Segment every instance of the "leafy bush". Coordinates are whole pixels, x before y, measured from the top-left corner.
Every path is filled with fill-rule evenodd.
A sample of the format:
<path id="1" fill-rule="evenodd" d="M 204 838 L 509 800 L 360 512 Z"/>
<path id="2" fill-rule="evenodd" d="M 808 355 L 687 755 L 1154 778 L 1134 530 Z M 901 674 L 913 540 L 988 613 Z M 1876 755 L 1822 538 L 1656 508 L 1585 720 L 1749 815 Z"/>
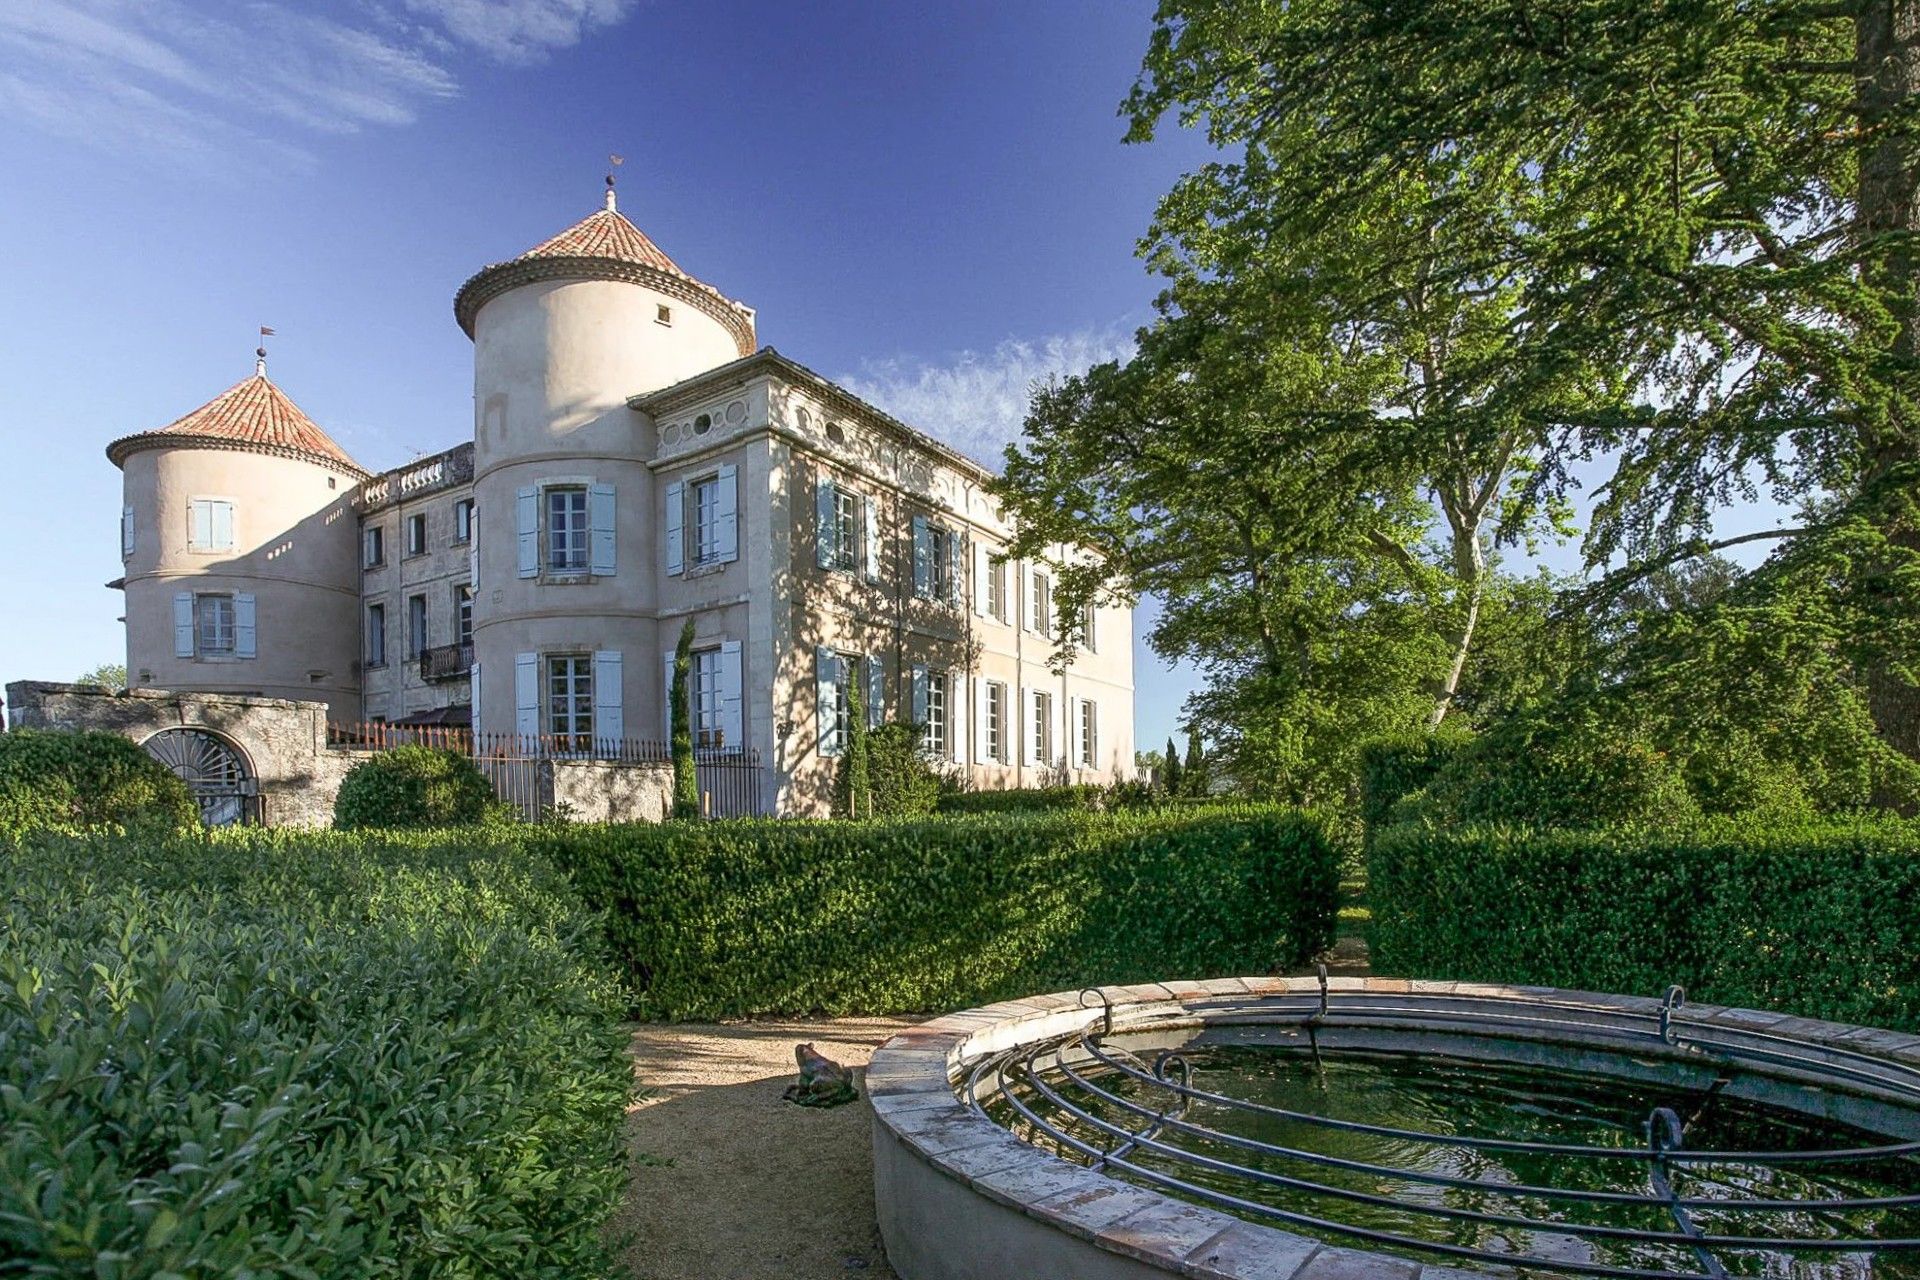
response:
<path id="1" fill-rule="evenodd" d="M 1381 972 L 1418 977 L 1495 981 L 1652 995 L 1678 981 L 1695 1000 L 1776 1008 L 1807 1015 L 1920 1031 L 1920 823 L 1857 818 L 1808 821 L 1716 820 L 1685 830 L 1535 830 L 1483 827 L 1444 832 L 1406 824 L 1379 832 L 1369 855 L 1373 964 Z"/>
<path id="2" fill-rule="evenodd" d="M 1179 814 L 1039 814 L 859 823 L 730 820 L 691 827 L 626 826 L 539 831 L 527 841 L 570 869 L 587 901 L 606 907 L 611 946 L 625 964 L 643 1017 L 695 1018 L 820 1011 L 835 1013 L 950 1009 L 1027 993 L 1099 983 L 1264 972 L 1300 963 L 1330 943 L 1338 880 L 1336 853 L 1318 821 L 1300 812 L 1260 807 L 1218 808 Z"/>
<path id="3" fill-rule="evenodd" d="M 147 829 L 181 829 L 199 824 L 198 808 L 185 783 L 129 739 L 113 733 L 17 729 L 0 735 L 0 834 L 42 829 L 73 832 L 96 827 L 117 825 Z"/>
<path id="4" fill-rule="evenodd" d="M 1418 819 L 1442 826 L 1478 822 L 1509 822 L 1545 827 L 1593 827 L 1620 824 L 1675 825 L 1698 819 L 1700 812 L 1675 761 L 1638 736 L 1589 723 L 1577 717 L 1515 716 L 1456 750 L 1437 768 L 1425 789 L 1405 797 L 1389 811 L 1391 821 Z"/>
<path id="5" fill-rule="evenodd" d="M 1435 776 L 1472 738 L 1466 731 L 1444 725 L 1439 731 L 1378 739 L 1362 745 L 1359 755 L 1360 777 L 1360 819 L 1368 832 L 1386 823 L 1394 806 L 1403 798 L 1427 787 Z"/>
<path id="6" fill-rule="evenodd" d="M 994 814 L 1048 812 L 1064 810 L 1095 811 L 1105 808 L 1106 788 L 1091 783 L 1059 786 L 952 792 L 939 798 L 936 811 L 943 814 Z"/>
<path id="7" fill-rule="evenodd" d="M 600 928 L 560 874 L 504 836 L 253 832 L 158 839 L 59 836 L 0 850 L 8 891 L 0 919 L 0 1249 L 11 1273 L 149 1280 L 226 1277 L 613 1277 L 603 1227 L 622 1199 L 622 1123 L 632 1084 L 618 989 L 595 954 Z"/>
<path id="8" fill-rule="evenodd" d="M 886 723 L 867 734 L 868 770 L 872 816 L 881 818 L 924 817 L 934 813 L 947 785 L 923 750 L 923 727 L 905 723 Z"/>
<path id="9" fill-rule="evenodd" d="M 500 812 L 492 786 L 470 758 L 450 749 L 408 745 L 379 752 L 355 764 L 347 773 L 336 796 L 333 825 L 345 831 L 360 828 L 441 828 L 479 823 Z"/>

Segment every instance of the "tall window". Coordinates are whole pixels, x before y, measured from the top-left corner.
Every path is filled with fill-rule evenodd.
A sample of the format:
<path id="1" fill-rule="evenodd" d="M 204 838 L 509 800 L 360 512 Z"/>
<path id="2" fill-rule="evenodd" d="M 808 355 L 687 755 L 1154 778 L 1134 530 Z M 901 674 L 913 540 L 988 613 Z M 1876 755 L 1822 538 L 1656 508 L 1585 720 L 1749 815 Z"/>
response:
<path id="1" fill-rule="evenodd" d="M 694 652 L 692 671 L 695 745 L 704 748 L 717 748 L 725 746 L 722 722 L 721 653 L 716 648 Z"/>
<path id="2" fill-rule="evenodd" d="M 719 482 L 716 476 L 692 484 L 692 498 L 694 532 L 694 560 L 696 564 L 707 564 L 717 559 L 719 554 Z"/>
<path id="3" fill-rule="evenodd" d="M 465 543 L 471 539 L 472 533 L 473 499 L 464 499 L 455 503 L 453 511 L 454 519 L 454 542 Z"/>
<path id="4" fill-rule="evenodd" d="M 835 514 L 834 568 L 852 572 L 858 567 L 860 536 L 863 525 L 861 519 L 859 494 L 837 487 L 834 494 Z"/>
<path id="5" fill-rule="evenodd" d="M 364 565 L 369 568 L 378 567 L 384 563 L 384 530 L 379 526 L 368 526 L 365 532 L 365 544 Z"/>
<path id="6" fill-rule="evenodd" d="M 235 649 L 236 622 L 234 600 L 231 594 L 199 594 L 194 599 L 195 618 L 196 653 L 200 655 L 232 655 Z"/>
<path id="7" fill-rule="evenodd" d="M 1080 767 L 1097 768 L 1097 733 L 1098 727 L 1097 704 L 1090 699 L 1079 702 L 1080 722 Z"/>
<path id="8" fill-rule="evenodd" d="M 367 615 L 367 629 L 366 662 L 369 667 L 380 667 L 386 664 L 386 612 L 384 603 L 375 603 L 368 606 Z"/>
<path id="9" fill-rule="evenodd" d="M 926 720 L 923 737 L 923 749 L 929 754 L 938 755 L 944 753 L 946 745 L 947 709 L 947 676 L 945 672 L 928 671 L 926 675 Z"/>
<path id="10" fill-rule="evenodd" d="M 1036 690 L 1033 699 L 1034 722 L 1032 728 L 1035 762 L 1044 766 L 1054 762 L 1052 732 L 1051 696 L 1049 692 Z"/>
<path id="11" fill-rule="evenodd" d="M 190 503 L 189 547 L 201 551 L 218 551 L 231 550 L 234 545 L 233 522 L 233 502 L 223 499 L 193 499 Z"/>
<path id="12" fill-rule="evenodd" d="M 1050 578 L 1046 574 L 1036 571 L 1031 574 L 1031 608 L 1032 630 L 1044 636 L 1052 636 L 1052 628 Z"/>
<path id="13" fill-rule="evenodd" d="M 548 658 L 548 729 L 563 749 L 583 752 L 592 750 L 592 682 L 591 659 L 587 654 L 574 655 L 556 655 Z"/>
<path id="14" fill-rule="evenodd" d="M 427 600 L 425 596 L 417 594 L 408 597 L 408 657 L 418 658 L 428 646 L 428 623 Z"/>
<path id="15" fill-rule="evenodd" d="M 929 594 L 932 599 L 943 602 L 955 601 L 959 598 L 955 578 L 958 566 L 955 544 L 955 536 L 951 530 L 933 524 L 928 531 L 929 557 Z"/>
<path id="16" fill-rule="evenodd" d="M 473 610 L 475 593 L 471 583 L 456 585 L 455 590 L 456 643 L 463 647 L 471 647 L 473 640 Z"/>
<path id="17" fill-rule="evenodd" d="M 1007 715 L 1007 686 L 1000 682 L 991 682 L 987 685 L 985 733 L 987 755 L 991 760 L 1004 763 L 1007 758 L 1005 750 Z"/>
<path id="18" fill-rule="evenodd" d="M 1007 619 L 1006 600 L 1007 562 L 1003 559 L 990 559 L 987 566 L 986 581 L 986 603 L 988 616 L 1004 623 Z"/>
<path id="19" fill-rule="evenodd" d="M 425 513 L 415 513 L 407 517 L 405 529 L 406 543 L 406 555 L 411 556 L 423 555 L 427 550 L 427 522 Z"/>
<path id="20" fill-rule="evenodd" d="M 586 572 L 589 561 L 588 495 L 585 488 L 555 488 L 547 490 L 547 568 L 554 572 Z"/>

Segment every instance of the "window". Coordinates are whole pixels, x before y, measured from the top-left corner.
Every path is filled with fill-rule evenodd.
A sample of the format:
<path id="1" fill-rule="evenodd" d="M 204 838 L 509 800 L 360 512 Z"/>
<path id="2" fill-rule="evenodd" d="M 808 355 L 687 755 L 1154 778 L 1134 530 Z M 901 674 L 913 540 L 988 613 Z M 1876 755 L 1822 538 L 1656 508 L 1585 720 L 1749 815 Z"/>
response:
<path id="1" fill-rule="evenodd" d="M 723 692 L 721 680 L 721 653 L 717 648 L 694 652 L 692 665 L 694 722 L 693 727 L 695 746 L 703 748 L 717 748 L 725 746 L 722 716 L 723 712 Z"/>
<path id="2" fill-rule="evenodd" d="M 854 571 L 858 565 L 859 530 L 861 526 L 859 494 L 836 487 L 834 495 L 834 513 L 833 568 L 848 571 Z"/>
<path id="3" fill-rule="evenodd" d="M 986 573 L 986 611 L 989 616 L 1003 623 L 1007 620 L 1006 580 L 1007 576 L 1007 562 L 1003 559 L 989 559 Z"/>
<path id="4" fill-rule="evenodd" d="M 366 663 L 368 667 L 383 667 L 386 662 L 386 612 L 384 603 L 375 603 L 368 606 L 367 616 L 368 628 L 367 634 Z"/>
<path id="5" fill-rule="evenodd" d="M 201 594 L 195 596 L 194 605 L 196 654 L 211 656 L 230 656 L 235 652 L 236 616 L 233 596 L 229 594 Z"/>
<path id="6" fill-rule="evenodd" d="M 588 567 L 588 494 L 583 487 L 547 489 L 547 569 L 552 572 L 566 573 L 585 572 Z"/>
<path id="7" fill-rule="evenodd" d="M 125 506 L 122 513 L 120 526 L 121 538 L 121 553 L 123 561 L 131 560 L 134 550 L 134 509 L 130 506 Z"/>
<path id="8" fill-rule="evenodd" d="M 548 658 L 548 729 L 563 749 L 586 752 L 592 750 L 592 674 L 590 657 L 584 654 L 574 655 L 556 655 Z"/>
<path id="9" fill-rule="evenodd" d="M 1089 651 L 1097 651 L 1096 616 L 1095 606 L 1090 601 L 1082 610 L 1082 641 L 1085 648 Z"/>
<path id="10" fill-rule="evenodd" d="M 464 648 L 470 648 L 473 642 L 473 609 L 475 594 L 473 584 L 458 584 L 454 590 L 455 597 L 456 639 L 457 644 Z"/>
<path id="11" fill-rule="evenodd" d="M 377 525 L 368 527 L 365 531 L 365 544 L 364 565 L 369 568 L 380 567 L 384 562 L 384 529 Z"/>
<path id="12" fill-rule="evenodd" d="M 408 597 L 408 657 L 418 658 L 428 646 L 428 624 L 427 601 L 426 596 L 417 594 Z"/>
<path id="13" fill-rule="evenodd" d="M 1000 682 L 989 682 L 987 686 L 985 726 L 987 756 L 993 761 L 1003 763 L 1007 760 L 1005 749 L 1005 734 L 1007 703 L 1007 686 Z"/>
<path id="14" fill-rule="evenodd" d="M 929 755 L 944 755 L 947 739 L 947 676 L 945 672 L 927 671 L 925 675 L 925 706 L 923 748 Z"/>
<path id="15" fill-rule="evenodd" d="M 719 496 L 720 484 L 717 476 L 696 482 L 692 487 L 693 520 L 695 533 L 694 542 L 694 563 L 707 565 L 718 559 L 720 553 Z"/>
<path id="16" fill-rule="evenodd" d="M 670 306 L 663 304 L 656 304 L 656 323 L 670 326 L 672 322 L 672 312 Z"/>
<path id="17" fill-rule="evenodd" d="M 860 659 L 822 647 L 816 650 L 818 700 L 816 714 L 820 754 L 827 756 L 838 756 L 844 748 L 849 732 L 847 698 L 845 692 L 846 681 L 857 677 Z"/>
<path id="18" fill-rule="evenodd" d="M 1051 599 L 1050 580 L 1047 574 L 1036 571 L 1031 574 L 1031 614 L 1032 630 L 1044 636 L 1052 636 Z"/>
<path id="19" fill-rule="evenodd" d="M 929 529 L 929 598 L 941 601 L 953 601 L 958 599 L 957 539 L 951 530 L 932 525 Z"/>
<path id="20" fill-rule="evenodd" d="M 472 499 L 464 499 L 455 503 L 453 510 L 454 522 L 454 543 L 464 543 L 470 541 L 472 534 L 472 520 L 474 504 Z"/>
<path id="21" fill-rule="evenodd" d="M 190 505 L 189 548 L 198 551 L 224 551 L 234 549 L 233 502 L 225 499 L 192 499 Z"/>
<path id="22" fill-rule="evenodd" d="M 1081 768 L 1097 768 L 1097 704 L 1091 700 L 1082 700 L 1079 704 L 1079 751 Z"/>
<path id="23" fill-rule="evenodd" d="M 1033 711 L 1034 721 L 1032 728 L 1035 762 L 1043 766 L 1053 763 L 1051 693 L 1036 689 L 1033 696 Z"/>
<path id="24" fill-rule="evenodd" d="M 406 552 L 407 556 L 416 556 L 424 554 L 427 550 L 427 522 L 425 513 L 415 513 L 407 517 L 405 528 Z"/>

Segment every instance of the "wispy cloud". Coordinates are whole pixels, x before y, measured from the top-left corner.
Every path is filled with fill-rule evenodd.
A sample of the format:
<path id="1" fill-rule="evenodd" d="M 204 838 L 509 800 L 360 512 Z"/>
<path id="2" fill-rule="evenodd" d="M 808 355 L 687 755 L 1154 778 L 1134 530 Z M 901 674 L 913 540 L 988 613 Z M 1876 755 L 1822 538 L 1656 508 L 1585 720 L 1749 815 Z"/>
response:
<path id="1" fill-rule="evenodd" d="M 841 385 L 896 417 L 980 461 L 997 466 L 1005 446 L 1019 438 L 1034 387 L 1053 378 L 1076 374 L 1103 362 L 1127 357 L 1134 350 L 1131 334 L 1117 325 L 1030 340 L 1007 339 L 986 353 L 962 352 L 942 363 L 891 360 L 867 363 L 859 373 L 840 376 Z"/>
<path id="2" fill-rule="evenodd" d="M 222 157 L 311 164 L 310 138 L 409 124 L 429 105 L 458 95 L 457 61 L 474 55 L 509 64 L 531 63 L 625 17 L 634 0 L 369 0 L 329 6 L 325 16 L 273 0 L 15 0 L 0 4 L 0 118 L 82 144 L 205 171 L 217 168 Z"/>

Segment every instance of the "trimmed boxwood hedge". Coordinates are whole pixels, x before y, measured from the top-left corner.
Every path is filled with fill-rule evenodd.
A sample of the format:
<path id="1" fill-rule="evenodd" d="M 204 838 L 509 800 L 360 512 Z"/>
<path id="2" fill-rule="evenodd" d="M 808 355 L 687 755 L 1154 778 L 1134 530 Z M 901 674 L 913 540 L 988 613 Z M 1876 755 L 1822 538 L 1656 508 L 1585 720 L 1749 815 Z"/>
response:
<path id="1" fill-rule="evenodd" d="M 187 829 L 199 826 L 199 810 L 184 782 L 128 738 L 109 732 L 17 729 L 0 734 L 0 835 L 15 835 L 34 830 L 78 831 L 107 825 L 162 831 Z"/>
<path id="2" fill-rule="evenodd" d="M 1446 832 L 1408 823 L 1376 833 L 1369 856 L 1372 962 L 1376 971 L 1403 976 L 1521 983 L 1636 994 L 1659 994 L 1668 983 L 1682 983 L 1696 1000 L 1920 1031 L 1920 823 L 1894 819 L 1781 822 L 1720 820 L 1681 830 L 1528 830 L 1479 826 Z"/>
<path id="3" fill-rule="evenodd" d="M 335 799 L 334 824 L 337 829 L 384 828 L 435 829 L 482 823 L 501 810 L 494 788 L 469 755 L 449 749 L 408 744 L 375 753 L 355 763 L 342 780 Z"/>
<path id="4" fill-rule="evenodd" d="M 954 815 L 1047 812 L 1063 810 L 1096 810 L 1104 808 L 1107 788 L 1089 783 L 1059 786 L 951 792 L 941 797 L 937 804 L 937 813 Z"/>
<path id="5" fill-rule="evenodd" d="M 622 1199 L 622 1121 L 632 1085 L 619 991 L 598 948 L 600 928 L 562 875 L 507 840 L 471 830 L 450 836 L 247 832 L 144 841 L 118 837 L 42 837 L 0 850 L 8 897 L 0 907 L 0 1259 L 0 1272 L 152 1280 L 192 1277 L 588 1277 L 617 1275 L 602 1229 Z"/>
<path id="6" fill-rule="evenodd" d="M 1099 983 L 1266 972 L 1305 961 L 1330 943 L 1338 881 L 1336 852 L 1319 820 L 1289 809 L 1217 807 L 1182 813 L 1053 813 L 851 823 L 758 821 L 552 829 L 529 833 L 528 843 L 570 870 L 587 901 L 606 907 L 609 933 L 645 1018 L 687 1019 L 771 1013 L 872 1013 L 952 1009 L 1029 993 Z"/>

